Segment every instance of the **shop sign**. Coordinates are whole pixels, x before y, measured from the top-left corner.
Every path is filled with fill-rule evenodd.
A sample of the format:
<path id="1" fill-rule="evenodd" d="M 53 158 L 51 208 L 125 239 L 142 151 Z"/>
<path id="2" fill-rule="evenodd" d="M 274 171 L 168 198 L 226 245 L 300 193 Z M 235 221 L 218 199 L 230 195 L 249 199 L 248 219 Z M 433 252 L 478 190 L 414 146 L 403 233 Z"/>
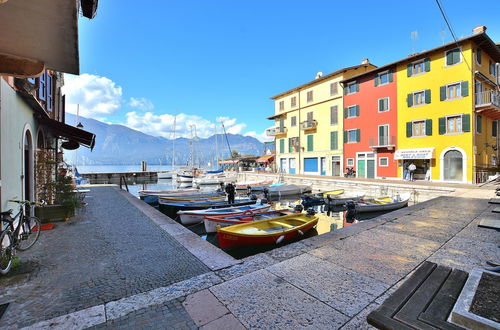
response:
<path id="1" fill-rule="evenodd" d="M 415 148 L 413 149 L 400 149 L 396 150 L 394 157 L 394 159 L 430 159 L 434 158 L 434 149 L 436 148 Z"/>

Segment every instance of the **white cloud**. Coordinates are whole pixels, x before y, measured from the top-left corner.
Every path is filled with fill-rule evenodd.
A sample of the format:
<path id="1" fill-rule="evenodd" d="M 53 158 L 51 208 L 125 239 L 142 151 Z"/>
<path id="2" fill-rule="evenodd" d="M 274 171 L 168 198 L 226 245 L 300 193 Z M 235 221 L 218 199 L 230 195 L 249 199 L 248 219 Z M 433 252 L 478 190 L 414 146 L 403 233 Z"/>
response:
<path id="1" fill-rule="evenodd" d="M 112 114 L 120 109 L 122 97 L 122 88 L 116 85 L 113 81 L 108 78 L 89 74 L 83 74 L 79 76 L 69 75 L 65 75 L 65 81 L 64 92 L 66 95 L 66 111 L 72 113 L 77 113 L 77 105 L 79 105 L 79 114 L 85 117 L 94 117 L 98 116 L 103 117 Z"/>
<path id="2" fill-rule="evenodd" d="M 129 106 L 140 109 L 140 110 L 144 111 L 148 111 L 153 109 L 154 107 L 153 103 L 149 100 L 143 97 L 139 98 L 130 97 Z"/>
<path id="3" fill-rule="evenodd" d="M 244 134 L 244 136 L 248 136 L 253 137 L 257 139 L 262 142 L 266 142 L 273 141 L 273 138 L 268 136 L 267 137 L 266 130 L 263 131 L 263 132 L 259 134 L 254 131 L 250 131 Z M 275 126 L 270 126 L 273 127 Z"/>

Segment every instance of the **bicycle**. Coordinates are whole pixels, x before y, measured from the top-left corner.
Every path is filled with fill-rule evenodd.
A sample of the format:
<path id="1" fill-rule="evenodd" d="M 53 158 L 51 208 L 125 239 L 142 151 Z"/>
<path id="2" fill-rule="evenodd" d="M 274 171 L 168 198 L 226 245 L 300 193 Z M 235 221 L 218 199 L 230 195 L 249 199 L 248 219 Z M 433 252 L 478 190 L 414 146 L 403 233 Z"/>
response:
<path id="1" fill-rule="evenodd" d="M 11 209 L 8 211 L 0 212 L 1 220 L 6 226 L 0 235 L 0 274 L 6 274 L 11 270 L 13 259 L 17 250 L 24 251 L 33 246 L 40 236 L 41 223 L 39 219 L 25 214 L 25 206 L 29 207 L 33 204 L 38 205 L 43 205 L 42 203 L 32 202 L 25 200 L 9 200 L 9 202 L 18 203 L 19 205 L 19 211 L 15 217 L 12 217 L 13 210 Z"/>

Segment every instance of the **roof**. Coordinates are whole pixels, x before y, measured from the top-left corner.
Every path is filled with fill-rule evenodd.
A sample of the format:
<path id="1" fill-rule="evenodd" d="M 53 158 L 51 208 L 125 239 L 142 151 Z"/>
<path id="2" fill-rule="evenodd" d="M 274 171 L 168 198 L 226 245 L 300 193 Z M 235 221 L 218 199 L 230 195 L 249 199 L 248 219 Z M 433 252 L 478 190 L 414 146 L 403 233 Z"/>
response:
<path id="1" fill-rule="evenodd" d="M 376 66 L 370 63 L 366 63 L 368 64 L 362 64 L 344 68 L 328 74 L 319 78 L 298 86 L 294 88 L 281 93 L 274 96 L 270 98 L 270 99 L 274 100 L 278 98 L 282 97 L 291 93 L 299 91 L 307 87 L 312 86 L 330 78 L 340 73 L 346 72 L 346 71 L 360 68 L 361 67 Z"/>
<path id="2" fill-rule="evenodd" d="M 489 37 L 485 32 L 479 32 L 467 37 L 457 40 L 457 42 L 453 41 L 426 51 L 421 52 L 396 61 L 377 68 L 349 78 L 345 79 L 340 82 L 341 84 L 350 81 L 355 80 L 363 76 L 386 70 L 395 65 L 408 61 L 415 61 L 433 52 L 450 47 L 463 42 L 471 40 L 475 42 L 495 60 L 495 62 L 500 62 L 500 50 L 497 46 Z"/>

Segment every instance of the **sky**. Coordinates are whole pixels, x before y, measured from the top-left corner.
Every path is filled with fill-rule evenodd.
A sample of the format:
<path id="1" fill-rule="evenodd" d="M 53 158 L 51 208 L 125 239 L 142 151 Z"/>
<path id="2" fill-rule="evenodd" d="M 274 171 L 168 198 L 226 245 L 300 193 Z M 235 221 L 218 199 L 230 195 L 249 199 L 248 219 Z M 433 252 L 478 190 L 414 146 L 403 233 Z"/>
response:
<path id="1" fill-rule="evenodd" d="M 453 39 L 442 17 L 435 0 L 397 1 L 333 1 L 313 0 L 308 2 L 291 0 L 254 1 L 226 0 L 148 0 L 142 1 L 120 0 L 103 0 L 99 2 L 97 16 L 91 20 L 79 18 L 80 76 L 66 75 L 67 112 L 75 113 L 78 103 L 80 115 L 110 123 L 122 124 L 155 136 L 172 137 L 174 115 L 176 119 L 176 136 L 189 137 L 195 124 L 197 136 L 206 137 L 214 133 L 216 123 L 223 122 L 228 132 L 253 136 L 263 141 L 266 139 L 264 131 L 275 124 L 266 118 L 274 113 L 272 96 L 314 79 L 317 72 L 329 73 L 344 67 L 360 64 L 363 57 L 378 66 L 398 60 L 412 53 L 436 47 Z M 457 38 L 469 36 L 476 25 L 486 25 L 488 35 L 496 42 L 500 42 L 500 0 L 485 0 L 479 5 L 473 1 L 441 0 Z M 419 37 L 415 40 L 409 38 L 414 30 Z"/>

